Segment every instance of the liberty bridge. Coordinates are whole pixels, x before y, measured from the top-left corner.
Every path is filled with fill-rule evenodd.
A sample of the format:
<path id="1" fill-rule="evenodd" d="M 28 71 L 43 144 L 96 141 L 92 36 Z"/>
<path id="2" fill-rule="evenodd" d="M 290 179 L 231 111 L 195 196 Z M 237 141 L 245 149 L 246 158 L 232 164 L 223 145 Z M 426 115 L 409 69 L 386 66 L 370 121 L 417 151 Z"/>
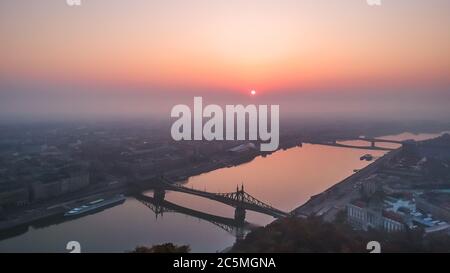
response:
<path id="1" fill-rule="evenodd" d="M 177 212 L 192 216 L 200 219 L 208 221 L 240 238 L 244 232 L 257 226 L 245 221 L 246 214 L 246 210 L 262 213 L 277 218 L 287 217 L 291 215 L 259 200 L 245 191 L 242 183 L 240 189 L 237 185 L 235 192 L 217 193 L 204 191 L 185 187 L 163 178 L 157 182 L 152 184 L 153 193 L 153 197 L 148 196 L 141 193 L 136 195 L 136 199 L 152 210 L 157 215 L 167 212 Z M 229 218 L 202 212 L 181 206 L 165 200 L 165 191 L 174 191 L 193 195 L 213 200 L 231 206 L 235 208 L 234 218 Z"/>

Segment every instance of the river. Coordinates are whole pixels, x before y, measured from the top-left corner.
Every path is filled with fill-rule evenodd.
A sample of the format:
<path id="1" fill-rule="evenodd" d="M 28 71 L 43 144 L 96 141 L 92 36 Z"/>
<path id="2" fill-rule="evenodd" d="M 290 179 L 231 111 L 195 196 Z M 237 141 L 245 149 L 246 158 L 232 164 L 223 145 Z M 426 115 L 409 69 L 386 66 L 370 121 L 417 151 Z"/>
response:
<path id="1" fill-rule="evenodd" d="M 193 252 L 218 252 L 230 246 L 236 241 L 235 236 L 213 223 L 175 212 L 169 212 L 156 216 L 153 211 L 132 197 L 128 197 L 125 203 L 88 216 L 39 228 L 31 226 L 25 233 L 0 241 L 0 252 L 68 252 L 65 248 L 68 241 L 79 241 L 82 252 L 122 252 L 129 251 L 140 245 L 150 246 L 156 244 L 168 242 L 190 245 Z M 385 152 L 307 144 L 302 146 L 278 151 L 266 157 L 258 157 L 250 162 L 238 166 L 220 169 L 189 178 L 185 186 L 212 192 L 231 192 L 243 183 L 246 191 L 258 199 L 284 211 L 290 211 L 307 201 L 311 196 L 319 193 L 353 173 L 354 169 L 364 168 L 369 162 L 360 160 L 361 155 L 369 153 L 376 157 L 382 156 Z M 220 203 L 181 193 L 167 192 L 165 199 L 182 206 L 216 215 L 232 218 L 234 214 L 234 209 Z M 380 138 L 398 140 L 413 139 L 420 140 L 434 137 L 440 134 L 416 134 L 404 133 L 399 135 L 385 136 Z M 247 212 L 246 221 L 259 225 L 265 225 L 273 221 L 272 217 L 253 212 Z M 349 144 L 360 145 L 358 141 Z"/>

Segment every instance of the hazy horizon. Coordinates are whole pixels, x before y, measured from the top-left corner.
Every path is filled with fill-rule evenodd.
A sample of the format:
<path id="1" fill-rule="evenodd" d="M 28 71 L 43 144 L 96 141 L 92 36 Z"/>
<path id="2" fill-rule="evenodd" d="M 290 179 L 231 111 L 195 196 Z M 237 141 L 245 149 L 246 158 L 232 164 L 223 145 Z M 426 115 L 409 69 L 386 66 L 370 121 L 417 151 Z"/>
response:
<path id="1" fill-rule="evenodd" d="M 0 2 L 0 116 L 2 120 L 25 119 L 47 120 L 62 119 L 167 118 L 174 104 L 191 104 L 194 96 L 203 96 L 206 103 L 220 104 L 280 104 L 282 118 L 297 117 L 395 119 L 413 120 L 421 119 L 450 120 L 450 17 L 450 2 L 443 0 L 426 1 L 416 0 L 383 1 L 381 7 L 370 7 L 365 0 L 245 1 L 128 1 L 112 0 L 82 1 L 81 7 L 70 7 L 62 0 L 25 1 L 21 0 L 8 0 Z M 257 90 L 256 96 L 250 96 L 250 90 Z"/>

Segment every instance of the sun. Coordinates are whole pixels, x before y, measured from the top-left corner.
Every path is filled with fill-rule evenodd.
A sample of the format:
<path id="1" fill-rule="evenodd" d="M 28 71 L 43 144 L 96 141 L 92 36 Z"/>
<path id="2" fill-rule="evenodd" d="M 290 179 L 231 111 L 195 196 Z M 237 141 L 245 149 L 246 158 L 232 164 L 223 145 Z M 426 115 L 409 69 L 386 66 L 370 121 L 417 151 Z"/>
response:
<path id="1" fill-rule="evenodd" d="M 252 96 L 256 95 L 256 90 L 251 90 L 250 93 Z"/>

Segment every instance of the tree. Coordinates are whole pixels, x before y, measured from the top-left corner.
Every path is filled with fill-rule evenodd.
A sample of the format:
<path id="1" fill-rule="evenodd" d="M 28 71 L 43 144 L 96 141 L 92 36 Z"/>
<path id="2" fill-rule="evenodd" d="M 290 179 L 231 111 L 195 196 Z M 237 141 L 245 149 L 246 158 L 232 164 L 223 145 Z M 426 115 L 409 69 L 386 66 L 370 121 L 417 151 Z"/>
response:
<path id="1" fill-rule="evenodd" d="M 166 244 L 154 245 L 150 248 L 145 246 L 138 246 L 130 253 L 189 253 L 190 249 L 189 245 L 183 245 L 179 246 L 172 243 L 164 243 Z"/>

